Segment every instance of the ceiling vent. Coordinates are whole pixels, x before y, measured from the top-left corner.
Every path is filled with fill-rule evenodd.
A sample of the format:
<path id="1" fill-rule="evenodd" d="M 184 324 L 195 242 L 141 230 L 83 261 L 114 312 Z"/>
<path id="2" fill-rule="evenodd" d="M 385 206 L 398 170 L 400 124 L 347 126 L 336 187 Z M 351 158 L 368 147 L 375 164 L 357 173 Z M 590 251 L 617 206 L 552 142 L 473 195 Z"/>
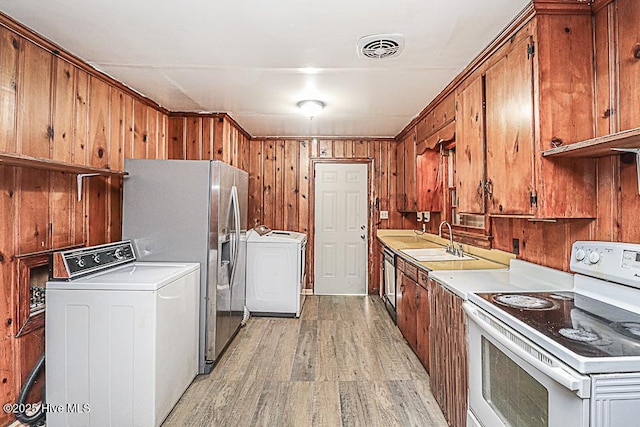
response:
<path id="1" fill-rule="evenodd" d="M 361 37 L 358 41 L 357 45 L 359 57 L 362 57 L 372 59 L 383 59 L 397 56 L 402 52 L 405 43 L 404 38 L 401 34 L 380 34 Z"/>

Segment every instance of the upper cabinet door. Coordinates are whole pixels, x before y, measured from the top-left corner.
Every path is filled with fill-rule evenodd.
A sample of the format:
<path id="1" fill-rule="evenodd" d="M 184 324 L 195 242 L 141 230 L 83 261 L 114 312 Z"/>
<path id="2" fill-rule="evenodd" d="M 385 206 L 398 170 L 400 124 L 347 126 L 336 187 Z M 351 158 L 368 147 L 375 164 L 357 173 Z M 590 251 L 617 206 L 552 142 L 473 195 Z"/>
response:
<path id="1" fill-rule="evenodd" d="M 483 77 L 479 76 L 457 94 L 456 141 L 456 191 L 458 199 L 458 211 L 464 213 L 481 214 L 485 213 L 484 198 L 484 182 L 485 158 L 484 135 L 484 98 Z"/>
<path id="2" fill-rule="evenodd" d="M 620 130 L 625 130 L 640 127 L 640 96 L 638 96 L 638 84 L 640 80 L 640 24 L 640 5 L 637 0 L 617 0 L 618 33 L 619 39 L 618 47 L 619 63 L 619 86 Z"/>
<path id="3" fill-rule="evenodd" d="M 533 82 L 533 57 L 530 50 L 533 45 L 532 37 L 526 37 L 513 45 L 486 73 L 486 135 L 487 157 L 487 182 L 485 186 L 490 214 L 516 214 L 531 215 L 534 211 L 533 204 L 531 199 L 534 194 L 534 183 L 533 165 L 534 159 Z"/>

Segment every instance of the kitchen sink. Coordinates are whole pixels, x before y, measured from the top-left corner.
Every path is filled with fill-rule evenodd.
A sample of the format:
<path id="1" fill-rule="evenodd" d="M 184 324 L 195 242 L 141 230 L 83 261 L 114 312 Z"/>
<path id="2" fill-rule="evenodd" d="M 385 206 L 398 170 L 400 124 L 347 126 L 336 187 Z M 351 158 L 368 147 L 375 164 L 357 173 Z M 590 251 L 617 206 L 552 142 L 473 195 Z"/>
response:
<path id="1" fill-rule="evenodd" d="M 443 248 L 428 248 L 426 249 L 404 249 L 400 251 L 404 253 L 417 260 L 422 262 L 437 261 L 459 261 L 474 260 L 478 258 L 465 254 L 463 256 L 459 256 L 449 253 Z"/>

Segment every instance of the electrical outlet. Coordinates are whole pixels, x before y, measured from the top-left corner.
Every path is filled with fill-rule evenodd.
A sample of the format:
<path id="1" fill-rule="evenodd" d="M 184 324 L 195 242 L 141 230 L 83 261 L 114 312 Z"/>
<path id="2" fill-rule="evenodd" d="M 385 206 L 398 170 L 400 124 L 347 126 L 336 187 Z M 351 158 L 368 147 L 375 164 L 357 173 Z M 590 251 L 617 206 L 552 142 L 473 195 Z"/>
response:
<path id="1" fill-rule="evenodd" d="M 430 212 L 428 211 L 424 212 L 422 212 L 423 221 L 425 222 L 429 222 L 430 220 Z"/>
<path id="2" fill-rule="evenodd" d="M 512 253 L 516 254 L 517 256 L 519 253 L 519 239 L 515 238 L 513 238 L 512 241 Z"/>
<path id="3" fill-rule="evenodd" d="M 422 221 L 423 215 L 422 217 L 422 212 L 418 212 L 416 213 L 417 217 L 417 221 L 420 222 Z"/>
<path id="4" fill-rule="evenodd" d="M 388 211 L 380 211 L 380 219 L 388 219 L 389 217 Z"/>

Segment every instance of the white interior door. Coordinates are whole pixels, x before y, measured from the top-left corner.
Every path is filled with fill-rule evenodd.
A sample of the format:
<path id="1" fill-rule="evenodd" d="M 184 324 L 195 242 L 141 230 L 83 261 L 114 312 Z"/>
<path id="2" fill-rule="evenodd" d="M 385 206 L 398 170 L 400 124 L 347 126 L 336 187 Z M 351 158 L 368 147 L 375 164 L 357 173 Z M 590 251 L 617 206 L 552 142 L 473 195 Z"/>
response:
<path id="1" fill-rule="evenodd" d="M 351 295 L 365 295 L 367 291 L 367 252 L 368 245 L 367 184 L 368 165 L 363 163 L 352 164 L 338 163 L 317 163 L 315 167 L 315 237 L 314 252 L 315 256 L 314 281 L 314 293 L 328 295 L 342 294 Z"/>

